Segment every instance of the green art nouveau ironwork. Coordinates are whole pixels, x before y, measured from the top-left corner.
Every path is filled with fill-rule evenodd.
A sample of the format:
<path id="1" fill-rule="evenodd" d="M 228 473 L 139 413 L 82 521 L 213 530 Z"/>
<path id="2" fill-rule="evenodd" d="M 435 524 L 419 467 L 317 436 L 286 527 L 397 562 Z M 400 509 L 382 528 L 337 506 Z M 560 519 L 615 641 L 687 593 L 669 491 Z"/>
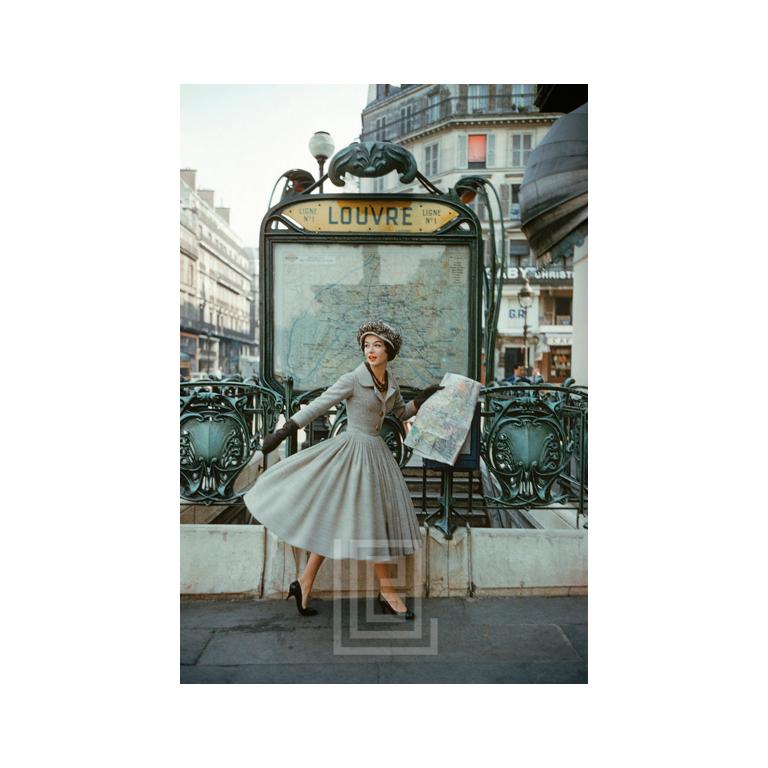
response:
<path id="1" fill-rule="evenodd" d="M 507 243 L 505 233 L 503 211 L 498 193 L 490 181 L 480 176 L 471 175 L 462 177 L 456 184 L 450 194 L 458 199 L 479 195 L 487 211 L 490 236 L 488 240 L 489 252 L 484 257 L 483 280 L 484 317 L 483 328 L 483 350 L 485 357 L 485 368 L 488 373 L 496 370 L 495 356 L 497 332 L 503 282 L 507 261 Z M 488 190 L 492 191 L 499 217 L 501 251 L 496 246 L 496 230 L 491 202 Z"/>
<path id="2" fill-rule="evenodd" d="M 345 354 L 357 355 L 353 339 L 344 336 L 370 315 L 386 319 L 407 330 L 412 347 L 425 345 L 409 366 L 406 354 L 400 358 L 404 399 L 410 399 L 408 387 L 422 387 L 449 369 L 480 380 L 482 352 L 492 372 L 506 239 L 501 216 L 501 252 L 492 236 L 487 260 L 482 255 L 482 226 L 475 212 L 462 201 L 467 189 L 480 195 L 491 215 L 491 197 L 499 196 L 483 177 L 465 177 L 448 193 L 443 193 L 419 172 L 415 158 L 403 147 L 388 142 L 355 142 L 332 157 L 328 175 L 317 180 L 298 168 L 284 174 L 287 181 L 280 203 L 271 207 L 262 220 L 260 246 L 260 377 L 243 382 L 213 378 L 181 385 L 181 498 L 201 504 L 227 503 L 240 497 L 233 484 L 260 445 L 261 437 L 274 429 L 280 416 L 288 417 L 313 400 L 346 368 Z M 519 388 L 487 388 L 484 392 L 483 455 L 501 490 L 495 502 L 512 506 L 540 505 L 585 491 L 586 394 L 561 388 L 524 393 Z M 343 186 L 343 176 L 379 177 L 396 170 L 402 184 L 417 180 L 428 193 L 311 194 L 329 177 L 336 186 Z M 404 446 L 405 426 L 390 413 L 380 432 L 401 467 L 406 466 L 411 450 Z M 343 403 L 332 412 L 331 423 L 317 421 L 307 429 L 309 444 L 346 429 L 346 413 Z M 432 349 L 438 361 L 427 374 L 415 365 L 424 363 Z M 446 216 L 410 226 L 418 214 Z M 463 356 L 457 368 L 444 362 L 459 350 Z M 387 228 L 378 228 L 377 211 L 386 210 Z M 286 442 L 289 454 L 299 450 L 295 434 Z M 368 225 L 361 232 L 342 217 L 348 210 L 352 223 Z M 443 329 L 445 338 L 422 333 L 433 328 Z M 374 221 L 360 222 L 366 204 Z M 392 277 L 413 269 L 417 279 Z"/>
<path id="3" fill-rule="evenodd" d="M 489 503 L 516 508 L 528 508 L 571 502 L 577 505 L 577 527 L 580 516 L 585 515 L 586 493 L 588 395 L 586 387 L 520 384 L 485 388 L 483 394 L 485 406 L 481 450 L 482 457 L 499 487 L 498 495 L 486 497 Z"/>
<path id="4" fill-rule="evenodd" d="M 293 376 L 297 393 L 329 385 L 350 365 L 355 345 L 344 336 L 371 315 L 391 322 L 409 334 L 411 359 L 404 353 L 402 384 L 423 388 L 447 369 L 439 364 L 447 356 L 452 370 L 477 379 L 481 376 L 483 280 L 481 226 L 476 214 L 454 195 L 443 194 L 418 172 L 416 161 L 406 148 L 386 142 L 355 143 L 337 153 L 329 164 L 332 182 L 340 183 L 344 174 L 371 178 L 397 170 L 403 180 L 419 180 L 431 194 L 361 193 L 310 194 L 316 185 L 272 207 L 262 219 L 260 246 L 260 376 L 274 390 L 283 390 L 287 379 Z"/>
<path id="5" fill-rule="evenodd" d="M 332 159 L 327 176 L 337 186 L 344 186 L 343 174 L 350 174 L 358 177 L 371 178 L 383 176 L 393 171 L 398 171 L 400 183 L 409 184 L 416 179 L 430 193 L 436 195 L 445 194 L 419 171 L 416 160 L 408 150 L 400 145 L 384 141 L 375 142 L 355 142 L 337 153 Z"/>
<path id="6" fill-rule="evenodd" d="M 337 186 L 344 186 L 343 175 L 347 173 L 360 177 L 376 177 L 385 175 L 392 171 L 398 171 L 401 183 L 408 184 L 417 178 L 418 171 L 417 164 L 412 154 L 402 146 L 393 143 L 383 142 L 361 142 L 351 144 L 333 157 L 329 167 L 329 179 Z"/>
<path id="7" fill-rule="evenodd" d="M 201 504 L 231 503 L 243 494 L 235 492 L 233 487 L 239 473 L 248 463 L 260 444 L 261 438 L 274 429 L 282 406 L 282 397 L 253 378 L 245 383 L 236 376 L 224 380 L 210 379 L 181 383 L 180 400 L 180 497 L 186 501 Z"/>

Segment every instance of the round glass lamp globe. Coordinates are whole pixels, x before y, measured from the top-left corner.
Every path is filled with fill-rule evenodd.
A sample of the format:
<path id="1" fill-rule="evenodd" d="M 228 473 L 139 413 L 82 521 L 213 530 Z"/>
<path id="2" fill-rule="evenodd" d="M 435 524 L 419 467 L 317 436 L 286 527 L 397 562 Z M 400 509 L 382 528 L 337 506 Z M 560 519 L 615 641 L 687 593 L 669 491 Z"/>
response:
<path id="1" fill-rule="evenodd" d="M 311 138 L 309 142 L 309 149 L 313 157 L 317 159 L 322 157 L 326 159 L 332 155 L 335 148 L 335 145 L 329 133 L 324 131 L 317 131 Z"/>

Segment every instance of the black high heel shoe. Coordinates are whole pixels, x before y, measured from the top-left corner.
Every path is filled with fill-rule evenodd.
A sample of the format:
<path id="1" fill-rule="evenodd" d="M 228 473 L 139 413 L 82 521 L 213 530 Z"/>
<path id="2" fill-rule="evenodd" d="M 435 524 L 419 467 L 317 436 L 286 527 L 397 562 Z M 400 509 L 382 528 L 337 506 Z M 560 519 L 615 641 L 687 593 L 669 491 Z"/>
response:
<path id="1" fill-rule="evenodd" d="M 290 600 L 291 596 L 295 597 L 297 608 L 299 612 L 302 616 L 309 616 L 316 615 L 317 611 L 312 608 L 302 608 L 302 592 L 300 584 L 297 579 L 291 583 L 289 587 L 289 593 L 286 600 Z"/>
<path id="2" fill-rule="evenodd" d="M 412 620 L 415 618 L 415 614 L 409 609 L 404 612 L 398 612 L 387 602 L 379 592 L 377 600 L 384 609 L 384 611 L 406 620 Z"/>

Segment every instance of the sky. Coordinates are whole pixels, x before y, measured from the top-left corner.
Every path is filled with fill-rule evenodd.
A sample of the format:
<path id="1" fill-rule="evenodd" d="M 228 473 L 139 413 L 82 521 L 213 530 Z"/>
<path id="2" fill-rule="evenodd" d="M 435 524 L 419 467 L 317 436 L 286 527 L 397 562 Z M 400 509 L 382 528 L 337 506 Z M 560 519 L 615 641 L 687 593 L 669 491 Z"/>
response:
<path id="1" fill-rule="evenodd" d="M 282 173 L 292 168 L 304 168 L 317 178 L 318 167 L 308 148 L 310 137 L 321 129 L 331 134 L 337 151 L 359 138 L 361 123 L 360 113 L 366 104 L 368 85 L 181 85 L 181 115 L 180 168 L 197 169 L 197 188 L 214 189 L 216 206 L 230 207 L 230 224 L 245 246 L 258 246 L 260 221 L 266 211 L 271 191 Z"/>

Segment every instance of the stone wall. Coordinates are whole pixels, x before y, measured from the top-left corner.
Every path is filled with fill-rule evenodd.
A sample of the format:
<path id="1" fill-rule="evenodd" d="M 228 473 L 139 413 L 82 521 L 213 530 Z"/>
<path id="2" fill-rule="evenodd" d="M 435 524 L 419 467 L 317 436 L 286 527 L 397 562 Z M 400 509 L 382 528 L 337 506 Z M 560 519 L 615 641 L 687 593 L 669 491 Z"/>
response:
<path id="1" fill-rule="evenodd" d="M 410 596 L 434 597 L 516 595 L 583 595 L 587 593 L 587 531 L 570 529 L 538 530 L 483 528 L 458 528 L 451 540 L 446 540 L 438 530 L 421 526 L 423 547 L 413 556 L 405 558 L 391 568 L 400 592 Z M 308 553 L 284 543 L 262 525 L 203 525 L 187 524 L 181 526 L 181 594 L 189 596 L 229 595 L 263 599 L 285 599 L 289 585 L 303 569 Z M 318 572 L 312 595 L 349 597 L 374 596 L 378 590 L 371 563 L 347 560 L 327 560 Z"/>

